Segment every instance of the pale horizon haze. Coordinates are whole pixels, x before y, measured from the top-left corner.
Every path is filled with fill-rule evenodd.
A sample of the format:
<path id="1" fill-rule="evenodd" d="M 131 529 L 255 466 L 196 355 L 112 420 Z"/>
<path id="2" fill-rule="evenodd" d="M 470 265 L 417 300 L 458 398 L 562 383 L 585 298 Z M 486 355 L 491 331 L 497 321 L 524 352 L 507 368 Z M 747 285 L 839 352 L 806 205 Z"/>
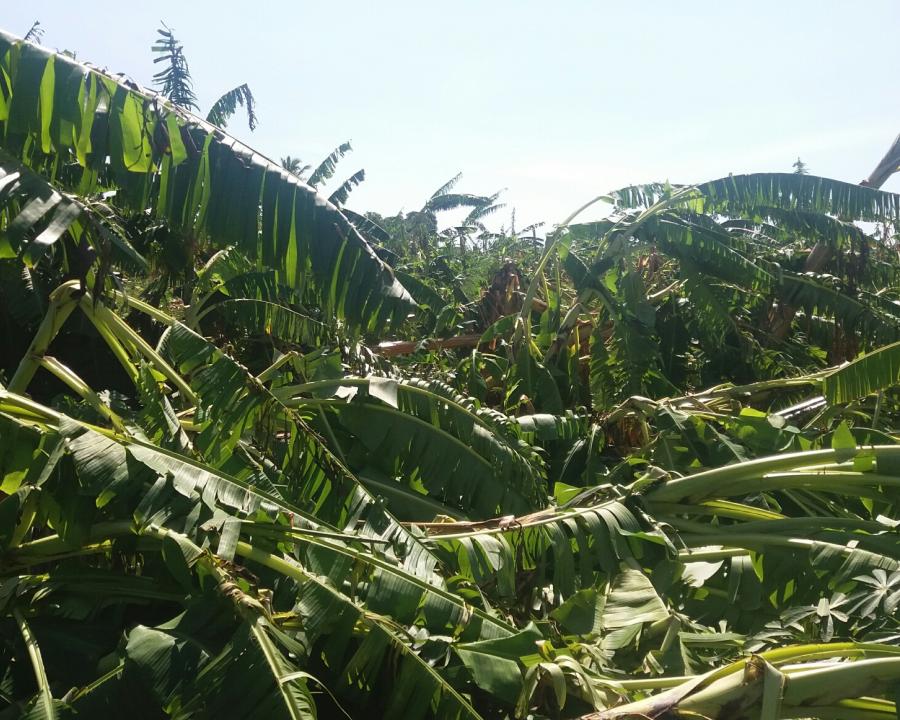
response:
<path id="1" fill-rule="evenodd" d="M 220 94 L 246 81 L 257 98 L 259 127 L 251 134 L 242 113 L 231 119 L 229 132 L 275 160 L 290 154 L 314 165 L 343 140 L 352 140 L 354 151 L 340 162 L 335 181 L 365 167 L 368 179 L 352 193 L 348 207 L 388 214 L 418 209 L 436 188 L 461 171 L 459 191 L 486 195 L 502 189 L 506 206 L 492 223 L 508 227 L 512 208 L 519 228 L 537 221 L 555 224 L 592 197 L 623 185 L 648 181 L 695 182 L 740 172 L 789 171 L 799 155 L 813 173 L 857 183 L 868 175 L 900 130 L 899 0 L 742 2 L 699 0 L 692 2 L 460 1 L 451 5 L 419 2 L 176 2 L 132 3 L 29 0 L 0 6 L 0 28 L 22 36 L 36 19 L 45 30 L 42 45 L 76 52 L 78 59 L 125 74 L 149 88 L 154 70 L 150 48 L 161 20 L 174 29 L 185 50 L 203 115 Z M 884 188 L 900 192 L 900 177 L 894 175 Z"/>

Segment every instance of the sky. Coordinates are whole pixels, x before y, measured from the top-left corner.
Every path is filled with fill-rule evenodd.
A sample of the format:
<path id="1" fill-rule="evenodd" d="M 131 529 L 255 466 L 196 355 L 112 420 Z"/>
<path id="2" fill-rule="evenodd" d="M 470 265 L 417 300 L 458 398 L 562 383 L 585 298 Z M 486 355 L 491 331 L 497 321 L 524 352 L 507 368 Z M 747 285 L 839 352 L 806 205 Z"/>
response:
<path id="1" fill-rule="evenodd" d="M 149 85 L 154 71 L 150 49 L 161 21 L 173 28 L 184 46 L 203 113 L 224 91 L 248 82 L 258 102 L 259 127 L 251 134 L 243 117 L 234 117 L 228 131 L 274 160 L 289 154 L 315 165 L 342 141 L 351 140 L 354 150 L 338 166 L 338 180 L 364 167 L 368 178 L 351 196 L 348 207 L 388 214 L 419 209 L 435 189 L 461 171 L 459 191 L 485 195 L 501 190 L 506 205 L 493 222 L 509 228 L 514 207 L 518 229 L 540 220 L 552 226 L 591 198 L 620 186 L 649 181 L 698 182 L 733 173 L 790 170 L 799 156 L 814 173 L 857 183 L 869 174 L 900 130 L 899 0 L 681 0 L 616 0 L 457 0 L 453 3 L 389 0 L 212 2 L 157 0 L 151 3 L 91 0 L 8 0 L 0 4 L 0 27 L 19 36 L 40 19 L 46 47 L 74 50 L 79 58 Z M 900 176 L 894 176 L 884 188 L 900 192 Z"/>

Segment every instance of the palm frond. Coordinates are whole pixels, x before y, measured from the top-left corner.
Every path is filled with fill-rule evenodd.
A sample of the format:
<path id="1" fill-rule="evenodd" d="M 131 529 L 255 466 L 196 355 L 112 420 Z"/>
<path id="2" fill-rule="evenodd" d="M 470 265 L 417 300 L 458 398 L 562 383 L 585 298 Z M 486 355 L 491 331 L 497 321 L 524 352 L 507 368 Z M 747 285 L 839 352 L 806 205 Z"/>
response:
<path id="1" fill-rule="evenodd" d="M 332 177 L 336 169 L 337 164 L 342 157 L 352 150 L 351 142 L 349 141 L 343 143 L 333 150 L 316 168 L 310 175 L 307 182 L 310 186 L 315 187 Z"/>
<path id="2" fill-rule="evenodd" d="M 258 121 L 255 111 L 255 99 L 248 85 L 242 84 L 221 96 L 213 105 L 207 115 L 206 120 L 214 125 L 224 128 L 239 106 L 246 108 L 249 128 L 252 132 L 257 127 Z"/>
<path id="3" fill-rule="evenodd" d="M 193 82 L 183 48 L 181 44 L 174 35 L 174 31 L 163 23 L 161 28 L 156 30 L 159 36 L 151 49 L 158 56 L 152 61 L 156 64 L 163 63 L 164 67 L 153 75 L 154 84 L 164 96 L 178 106 L 191 110 L 199 110 L 197 98 L 193 90 Z"/>
<path id="4" fill-rule="evenodd" d="M 282 168 L 295 175 L 302 177 L 308 171 L 312 169 L 312 166 L 308 164 L 303 164 L 303 160 L 289 155 L 281 158 L 280 163 Z"/>
<path id="5" fill-rule="evenodd" d="M 23 41 L 30 42 L 39 43 L 42 39 L 45 31 L 40 22 L 41 21 L 35 20 L 27 32 L 23 37 Z"/>
<path id="6" fill-rule="evenodd" d="M 449 192 L 432 197 L 426 204 L 424 210 L 434 213 L 447 211 L 459 208 L 481 208 L 489 203 L 490 198 L 486 196 L 480 196 L 469 194 L 458 194 Z"/>
<path id="7" fill-rule="evenodd" d="M 441 196 L 448 194 L 458 183 L 462 177 L 462 172 L 458 173 L 439 188 L 431 195 L 430 200 L 433 200 Z"/>
<path id="8" fill-rule="evenodd" d="M 329 197 L 329 201 L 338 206 L 342 206 L 347 200 L 353 189 L 365 180 L 365 170 L 361 169 L 344 181 Z"/>
<path id="9" fill-rule="evenodd" d="M 497 203 L 496 200 L 499 196 L 499 192 L 487 198 L 488 199 L 482 206 L 474 208 L 466 217 L 461 224 L 466 225 L 477 225 L 481 220 L 506 207 L 506 203 Z"/>

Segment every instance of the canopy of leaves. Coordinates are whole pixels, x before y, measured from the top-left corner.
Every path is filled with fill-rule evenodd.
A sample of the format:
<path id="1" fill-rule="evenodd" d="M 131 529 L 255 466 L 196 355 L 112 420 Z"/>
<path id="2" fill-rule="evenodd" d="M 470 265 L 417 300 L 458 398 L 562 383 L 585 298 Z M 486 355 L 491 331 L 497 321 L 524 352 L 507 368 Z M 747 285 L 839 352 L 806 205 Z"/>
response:
<path id="1" fill-rule="evenodd" d="M 690 186 L 651 184 L 606 193 L 610 215 L 598 223 L 566 222 L 547 233 L 489 232 L 480 221 L 503 208 L 498 196 L 457 193 L 459 175 L 436 191 L 419 211 L 387 218 L 341 210 L 361 170 L 326 198 L 318 192 L 350 145 L 341 145 L 303 182 L 303 163 L 287 156 L 280 167 L 216 128 L 242 103 L 254 118 L 246 85 L 203 121 L 188 110 L 196 105 L 182 48 L 166 28 L 155 46 L 167 68 L 156 77 L 165 98 L 66 57 L 0 33 L 0 468 L 0 717 L 271 718 L 357 717 L 450 718 L 892 718 L 900 674 L 900 442 L 900 298 L 896 247 L 900 196 L 804 173 L 738 175 Z M 465 208 L 463 223 L 442 233 L 438 216 Z"/>

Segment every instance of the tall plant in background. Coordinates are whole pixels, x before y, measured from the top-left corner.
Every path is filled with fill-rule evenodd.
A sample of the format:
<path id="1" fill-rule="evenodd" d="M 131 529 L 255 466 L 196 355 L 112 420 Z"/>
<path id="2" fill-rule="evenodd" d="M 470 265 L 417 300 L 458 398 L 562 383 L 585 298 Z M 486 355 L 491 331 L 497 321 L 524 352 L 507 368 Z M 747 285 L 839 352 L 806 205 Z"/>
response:
<path id="1" fill-rule="evenodd" d="M 157 30 L 159 37 L 151 49 L 158 56 L 153 59 L 154 64 L 161 64 L 161 68 L 153 77 L 154 84 L 158 87 L 160 92 L 174 104 L 191 111 L 199 111 L 198 100 L 193 89 L 193 81 L 183 47 L 174 35 L 174 31 L 163 23 L 162 27 Z M 206 117 L 208 122 L 224 128 L 240 106 L 246 109 L 249 129 L 254 130 L 258 123 L 255 108 L 255 99 L 248 85 L 241 84 L 221 96 L 211 107 Z"/>
<path id="2" fill-rule="evenodd" d="M 212 717 L 597 718 L 895 718 L 894 689 L 900 679 L 897 613 L 900 554 L 896 522 L 900 478 L 898 345 L 876 348 L 895 334 L 895 262 L 885 245 L 854 222 L 897 223 L 900 196 L 807 175 L 738 175 L 694 186 L 647 185 L 608 194 L 613 213 L 602 223 L 562 223 L 540 248 L 529 238 L 502 237 L 445 265 L 451 272 L 503 263 L 478 301 L 423 282 L 438 261 L 436 226 L 411 249 L 395 242 L 407 271 L 396 276 L 366 239 L 385 232 L 369 218 L 344 214 L 298 178 L 184 109 L 90 67 L 0 33 L 0 272 L 4 272 L 2 316 L 17 356 L 5 364 L 0 403 L 0 712 L 7 717 Z M 435 312 L 463 325 L 473 304 L 484 310 L 473 344 L 461 351 L 436 348 L 422 336 L 395 362 L 377 355 L 377 341 L 434 329 Z M 451 181 L 430 198 L 420 219 L 451 207 L 490 208 L 497 198 L 455 194 Z M 147 299 L 161 257 L 177 251 L 190 279 Z M 804 258 L 819 241 L 832 248 L 833 276 L 802 272 Z M 797 308 L 783 336 L 774 331 L 786 303 Z M 826 368 L 827 358 L 855 358 L 859 347 L 871 352 L 844 367 Z M 426 246 L 434 265 L 416 264 Z"/>
<path id="3" fill-rule="evenodd" d="M 311 165 L 303 163 L 299 158 L 286 156 L 281 159 L 281 164 L 283 168 L 303 179 L 312 187 L 318 187 L 329 180 L 334 174 L 339 160 L 352 150 L 351 143 L 347 141 L 336 148 L 314 169 Z M 360 169 L 344 181 L 329 195 L 329 201 L 340 207 L 345 203 L 353 189 L 365 180 L 365 169 Z"/>

